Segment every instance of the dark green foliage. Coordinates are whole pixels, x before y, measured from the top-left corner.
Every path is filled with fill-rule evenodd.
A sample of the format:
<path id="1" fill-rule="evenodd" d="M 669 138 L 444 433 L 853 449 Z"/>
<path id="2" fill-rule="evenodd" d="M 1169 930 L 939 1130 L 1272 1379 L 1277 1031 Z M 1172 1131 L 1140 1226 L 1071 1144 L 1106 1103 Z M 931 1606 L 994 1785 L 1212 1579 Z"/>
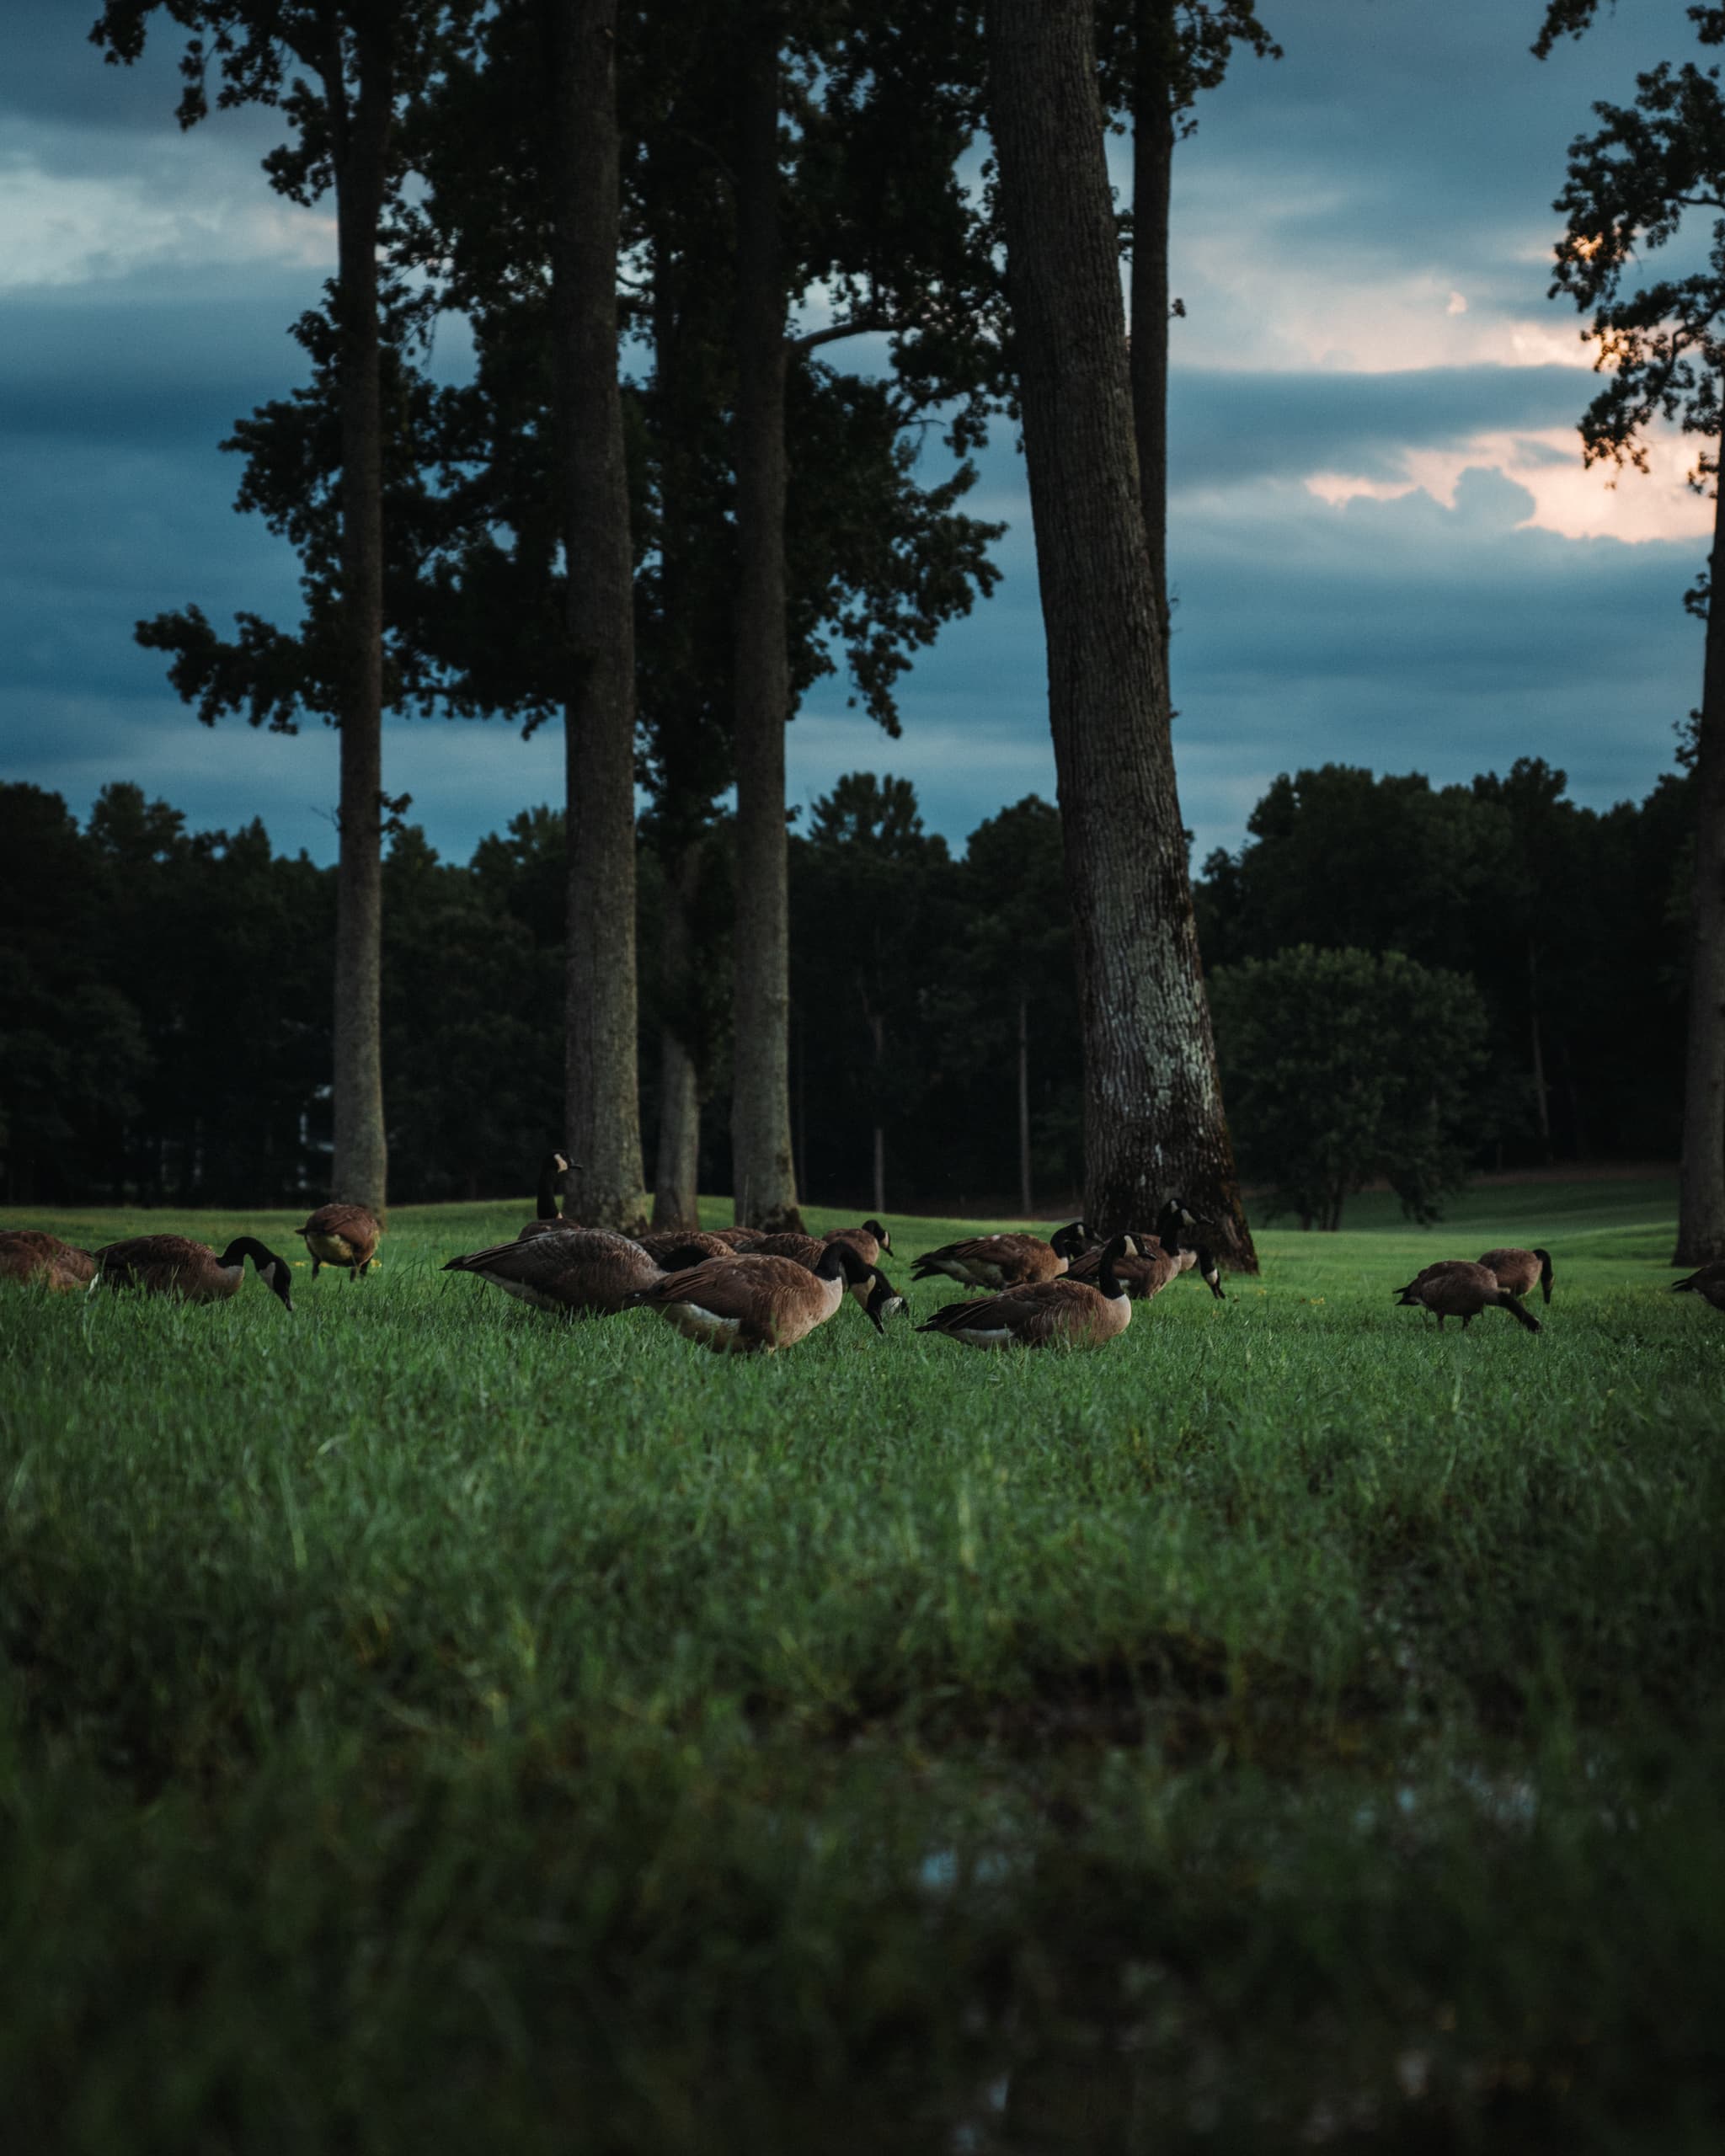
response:
<path id="1" fill-rule="evenodd" d="M 1461 1188 L 1478 1139 L 1474 1078 L 1484 1060 L 1487 1017 L 1473 983 L 1453 973 L 1427 969 L 1401 954 L 1299 947 L 1212 974 L 1210 985 L 1218 1048 L 1243 1176 L 1264 1191 L 1257 1202 L 1267 1218 L 1292 1212 L 1305 1226 L 1338 1229 L 1346 1198 L 1378 1177 L 1388 1181 L 1408 1218 L 1425 1224 L 1439 1218 L 1439 1200 Z"/>
<path id="2" fill-rule="evenodd" d="M 1420 774 L 1385 775 L 1336 765 L 1279 776 L 1248 817 L 1249 841 L 1237 856 L 1213 853 L 1194 891 L 1204 957 L 1211 968 L 1273 955 L 1295 944 L 1400 952 L 1423 964 L 1471 975 L 1484 996 L 1493 1026 L 1477 1136 L 1513 1161 L 1608 1154 L 1669 1158 L 1675 1150 L 1680 1116 L 1685 921 L 1694 785 L 1677 773 L 1663 779 L 1643 803 L 1594 812 L 1566 799 L 1564 773 L 1522 758 L 1508 772 L 1439 789 Z"/>

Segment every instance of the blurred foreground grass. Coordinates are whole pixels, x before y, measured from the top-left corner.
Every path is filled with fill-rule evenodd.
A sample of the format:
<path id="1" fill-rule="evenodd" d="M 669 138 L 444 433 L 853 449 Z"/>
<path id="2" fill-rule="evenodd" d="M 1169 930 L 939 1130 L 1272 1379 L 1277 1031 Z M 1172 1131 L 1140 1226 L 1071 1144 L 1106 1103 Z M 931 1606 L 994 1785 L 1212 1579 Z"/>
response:
<path id="1" fill-rule="evenodd" d="M 0 1299 L 1 1817 L 8 1887 L 0 1922 L 0 2092 L 22 2147 L 98 2150 L 737 2150 L 1422 2147 L 1713 2148 L 1722 2129 L 1713 1999 L 1725 1990 L 1723 1320 L 1669 1291 L 1669 1186 L 1596 1182 L 1477 1191 L 1431 1233 L 1375 1214 L 1338 1236 L 1266 1232 L 1263 1279 L 1175 1285 L 1103 1354 L 985 1358 L 896 1327 L 881 1342 L 849 1308 L 793 1353 L 753 1364 L 709 1358 L 645 1315 L 572 1326 L 439 1272 L 443 1257 L 515 1231 L 531 1204 L 401 1209 L 371 1279 L 300 1274 L 293 1318 L 255 1286 L 219 1309 L 12 1293 Z M 1558 1287 L 1538 1341 L 1489 1314 L 1463 1336 L 1391 1305 L 1418 1264 L 1510 1240 L 1551 1248 Z M 40 1216 L 86 1244 L 145 1229 L 259 1232 L 287 1255 L 297 1216 Z M 915 1251 L 977 1224 L 894 1220 L 900 1284 Z"/>

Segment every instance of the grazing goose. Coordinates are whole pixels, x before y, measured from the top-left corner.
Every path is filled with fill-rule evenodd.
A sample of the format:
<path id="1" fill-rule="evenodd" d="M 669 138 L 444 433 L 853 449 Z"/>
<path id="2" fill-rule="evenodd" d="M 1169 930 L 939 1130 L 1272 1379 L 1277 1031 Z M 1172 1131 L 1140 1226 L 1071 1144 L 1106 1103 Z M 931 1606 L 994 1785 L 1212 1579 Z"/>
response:
<path id="1" fill-rule="evenodd" d="M 734 1226 L 707 1231 L 725 1244 L 736 1254 L 752 1252 L 766 1237 L 766 1231 L 755 1228 Z"/>
<path id="2" fill-rule="evenodd" d="M 315 1280 L 323 1264 L 347 1267 L 350 1281 L 357 1279 L 372 1262 L 382 1230 L 375 1215 L 363 1205 L 333 1202 L 317 1209 L 297 1232 L 305 1241 Z"/>
<path id="3" fill-rule="evenodd" d="M 696 1229 L 689 1231 L 671 1230 L 645 1232 L 632 1239 L 662 1267 L 667 1259 L 675 1257 L 679 1264 L 686 1267 L 706 1258 L 729 1259 L 737 1252 L 717 1234 Z"/>
<path id="4" fill-rule="evenodd" d="M 1113 1239 L 1101 1251 L 1095 1284 L 1060 1277 L 1017 1288 L 982 1300 L 947 1305 L 916 1330 L 935 1333 L 979 1348 L 1099 1345 L 1124 1331 L 1131 1320 L 1131 1300 L 1118 1266 L 1140 1255 L 1135 1237 L 1124 1234 Z"/>
<path id="5" fill-rule="evenodd" d="M 868 1219 L 858 1227 L 830 1230 L 821 1239 L 825 1244 L 841 1240 L 849 1242 L 869 1265 L 878 1265 L 883 1253 L 891 1253 L 892 1246 L 889 1232 L 878 1219 Z"/>
<path id="6" fill-rule="evenodd" d="M 1475 1315 L 1491 1306 L 1504 1309 L 1524 1327 L 1537 1333 L 1542 1330 L 1540 1322 L 1523 1308 L 1516 1295 L 1500 1285 L 1497 1277 L 1484 1263 L 1445 1260 L 1428 1266 L 1409 1284 L 1396 1292 L 1400 1306 L 1421 1307 L 1437 1315 L 1440 1329 L 1446 1315 L 1460 1315 L 1464 1331 Z"/>
<path id="7" fill-rule="evenodd" d="M 131 1289 L 199 1303 L 226 1299 L 236 1294 L 243 1281 L 245 1259 L 251 1258 L 256 1272 L 291 1312 L 291 1267 L 255 1238 L 243 1236 L 232 1241 L 219 1256 L 210 1246 L 177 1235 L 156 1235 L 125 1239 L 93 1252 L 97 1283 L 115 1289 Z"/>
<path id="8" fill-rule="evenodd" d="M 1715 1261 L 1705 1266 L 1686 1278 L 1672 1283 L 1672 1292 L 1690 1292 L 1699 1294 L 1715 1310 L 1725 1311 L 1725 1261 Z"/>
<path id="9" fill-rule="evenodd" d="M 745 1255 L 788 1259 L 819 1273 L 829 1251 L 840 1242 L 854 1251 L 867 1267 L 874 1268 L 876 1262 L 859 1244 L 853 1230 L 823 1239 L 793 1231 L 783 1231 L 763 1239 Z M 860 1307 L 869 1310 L 871 1296 L 875 1291 L 867 1278 L 850 1287 L 849 1291 Z"/>
<path id="10" fill-rule="evenodd" d="M 1509 1247 L 1490 1250 L 1477 1261 L 1495 1276 L 1501 1288 L 1518 1297 L 1527 1295 L 1536 1283 L 1541 1288 L 1544 1302 L 1549 1305 L 1551 1295 L 1553 1273 L 1551 1254 L 1543 1250 Z"/>
<path id="11" fill-rule="evenodd" d="M 718 1352 L 769 1353 L 793 1345 L 835 1314 L 849 1288 L 868 1287 L 867 1310 L 878 1331 L 884 1331 L 884 1317 L 902 1302 L 878 1269 L 867 1265 L 847 1243 L 827 1245 L 818 1268 L 810 1269 L 791 1257 L 748 1253 L 722 1261 L 708 1261 L 647 1287 L 628 1298 L 633 1306 L 655 1309 L 682 1335 Z"/>
<path id="12" fill-rule="evenodd" d="M 1135 1233 L 1133 1238 L 1139 1251 L 1136 1257 L 1118 1258 L 1115 1269 L 1130 1299 L 1149 1300 L 1178 1276 L 1194 1267 L 1216 1299 L 1226 1299 L 1216 1262 L 1208 1249 L 1185 1245 L 1172 1246 L 1160 1237 Z M 1071 1282 L 1094 1283 L 1098 1278 L 1103 1252 L 1092 1250 L 1072 1262 L 1065 1278 Z"/>
<path id="13" fill-rule="evenodd" d="M 1071 1261 L 1082 1253 L 1093 1240 L 1081 1220 L 1060 1229 L 1046 1241 L 1028 1232 L 996 1233 L 956 1241 L 923 1254 L 913 1262 L 912 1278 L 918 1280 L 942 1274 L 967 1286 L 1000 1290 L 1049 1281 L 1066 1273 Z"/>
<path id="14" fill-rule="evenodd" d="M 74 1292 L 88 1285 L 96 1271 L 95 1260 L 88 1251 L 68 1244 L 45 1231 L 21 1230 L 0 1232 L 0 1279 L 40 1282 L 53 1292 Z"/>
<path id="15" fill-rule="evenodd" d="M 521 1228 L 519 1236 L 525 1238 L 577 1225 L 559 1216 L 558 1202 L 562 1177 L 573 1164 L 561 1151 L 553 1151 L 542 1162 L 538 1182 L 536 1217 Z"/>
<path id="16" fill-rule="evenodd" d="M 529 1236 L 449 1260 L 443 1270 L 469 1273 L 537 1308 L 579 1315 L 616 1315 L 634 1293 L 660 1280 L 673 1266 L 662 1265 L 633 1240 L 606 1230 L 560 1228 L 557 1232 Z M 704 1253 L 692 1251 L 679 1262 L 697 1262 Z"/>

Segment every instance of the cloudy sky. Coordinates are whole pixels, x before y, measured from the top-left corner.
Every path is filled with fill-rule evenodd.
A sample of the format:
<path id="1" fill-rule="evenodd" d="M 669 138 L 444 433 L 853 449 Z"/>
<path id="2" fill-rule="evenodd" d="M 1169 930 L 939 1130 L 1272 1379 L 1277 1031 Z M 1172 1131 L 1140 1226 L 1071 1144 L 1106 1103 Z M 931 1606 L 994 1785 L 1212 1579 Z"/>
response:
<path id="1" fill-rule="evenodd" d="M 1248 809 L 1276 771 L 1332 760 L 1455 780 L 1535 754 L 1567 770 L 1575 798 L 1598 805 L 1644 792 L 1672 760 L 1673 726 L 1698 698 L 1701 638 L 1680 602 L 1704 553 L 1711 507 L 1685 489 L 1680 442 L 1615 488 L 1581 467 L 1574 424 L 1593 388 L 1573 309 L 1545 297 L 1565 148 L 1598 97 L 1628 98 L 1636 70 L 1692 49 L 1681 0 L 1625 0 L 1591 36 L 1541 65 L 1529 56 L 1541 0 L 1262 0 L 1286 59 L 1239 64 L 1178 154 L 1172 281 L 1188 311 L 1175 326 L 1171 534 L 1177 746 L 1184 814 L 1199 851 L 1239 843 Z M 109 779 L 133 778 L 206 827 L 263 816 L 278 843 L 334 857 L 334 738 L 319 725 L 291 739 L 196 723 L 131 637 L 136 618 L 195 600 L 220 622 L 240 607 L 291 620 L 297 592 L 291 553 L 231 507 L 238 469 L 216 448 L 236 417 L 298 379 L 287 328 L 332 264 L 333 223 L 274 197 L 257 167 L 273 136 L 265 116 L 229 114 L 181 136 L 168 48 L 118 72 L 83 40 L 94 7 L 72 0 L 6 0 L 0 43 L 0 773 L 59 790 L 80 814 Z M 921 659 L 904 697 L 905 739 L 889 743 L 825 684 L 791 729 L 791 798 L 805 802 L 848 768 L 891 769 L 915 778 L 931 824 L 957 840 L 1003 803 L 1052 786 L 1028 498 L 1004 430 L 972 502 L 1008 524 L 998 595 Z M 561 787 L 561 741 L 493 723 L 393 720 L 386 735 L 386 780 L 451 857 Z"/>

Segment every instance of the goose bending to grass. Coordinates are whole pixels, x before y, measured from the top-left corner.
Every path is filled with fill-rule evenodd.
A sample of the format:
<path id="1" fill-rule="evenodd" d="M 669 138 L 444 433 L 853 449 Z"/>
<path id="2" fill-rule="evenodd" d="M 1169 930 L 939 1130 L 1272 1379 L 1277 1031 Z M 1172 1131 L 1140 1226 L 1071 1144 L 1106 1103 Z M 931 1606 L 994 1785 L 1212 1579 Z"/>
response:
<path id="1" fill-rule="evenodd" d="M 1158 1237 L 1133 1234 L 1138 1255 L 1117 1258 L 1114 1267 L 1130 1299 L 1151 1299 L 1182 1273 L 1195 1268 L 1216 1299 L 1226 1299 L 1216 1262 L 1209 1250 L 1185 1246 L 1172 1248 Z M 1094 1283 L 1098 1278 L 1103 1256 L 1101 1251 L 1091 1251 L 1072 1262 L 1065 1278 L 1069 1282 Z"/>
<path id="2" fill-rule="evenodd" d="M 549 1154 L 542 1164 L 537 1187 L 536 1217 L 526 1224 L 518 1233 L 521 1239 L 568 1227 L 574 1228 L 577 1224 L 564 1219 L 558 1212 L 558 1194 L 562 1186 L 562 1178 L 573 1166 L 569 1157 L 559 1150 Z"/>
<path id="3" fill-rule="evenodd" d="M 53 1292 L 73 1292 L 86 1287 L 94 1275 L 97 1262 L 89 1252 L 43 1230 L 21 1230 L 0 1232 L 0 1279 L 39 1282 Z"/>
<path id="4" fill-rule="evenodd" d="M 967 1286 L 1000 1290 L 1048 1282 L 1066 1273 L 1071 1261 L 1083 1253 L 1094 1240 L 1082 1221 L 1075 1221 L 1059 1230 L 1046 1241 L 1027 1232 L 1000 1232 L 955 1241 L 924 1253 L 913 1262 L 913 1280 L 943 1275 Z"/>
<path id="5" fill-rule="evenodd" d="M 468 1273 L 537 1308 L 575 1315 L 609 1315 L 619 1312 L 634 1293 L 663 1278 L 674 1266 L 662 1265 L 632 1239 L 605 1230 L 561 1228 L 450 1259 L 442 1269 Z M 697 1262 L 703 1253 L 692 1251 L 683 1262 Z"/>
<path id="6" fill-rule="evenodd" d="M 124 1239 L 93 1253 L 97 1273 L 92 1284 L 175 1296 L 183 1300 L 200 1303 L 227 1299 L 237 1294 L 243 1279 L 245 1260 L 250 1257 L 258 1275 L 291 1312 L 291 1267 L 259 1241 L 248 1235 L 232 1240 L 219 1256 L 211 1246 L 183 1236 L 163 1234 Z"/>
<path id="7" fill-rule="evenodd" d="M 684 1267 L 706 1258 L 726 1259 L 737 1254 L 730 1245 L 718 1234 L 697 1229 L 687 1230 L 668 1230 L 644 1232 L 632 1239 L 662 1267 L 670 1258 Z"/>
<path id="8" fill-rule="evenodd" d="M 1395 1292 L 1400 1306 L 1421 1307 L 1437 1315 L 1440 1329 L 1446 1316 L 1460 1316 L 1464 1331 L 1473 1318 L 1487 1308 L 1505 1309 L 1523 1327 L 1538 1334 L 1542 1329 L 1539 1321 L 1523 1308 L 1518 1296 L 1500 1285 L 1497 1275 L 1482 1262 L 1443 1260 L 1426 1267 L 1407 1286 Z"/>
<path id="9" fill-rule="evenodd" d="M 880 1221 L 871 1218 L 857 1227 L 829 1230 L 820 1240 L 826 1244 L 842 1240 L 850 1243 L 868 1264 L 878 1265 L 883 1254 L 890 1254 L 892 1250 L 890 1233 Z"/>
<path id="10" fill-rule="evenodd" d="M 1672 1292 L 1688 1292 L 1698 1294 L 1715 1310 L 1725 1312 L 1725 1261 L 1715 1261 L 1703 1267 L 1687 1278 L 1672 1283 Z"/>
<path id="11" fill-rule="evenodd" d="M 770 1353 L 794 1345 L 835 1314 L 848 1289 L 865 1289 L 864 1308 L 877 1330 L 884 1332 L 885 1318 L 903 1304 L 889 1282 L 846 1243 L 826 1245 L 819 1267 L 812 1269 L 788 1257 L 750 1253 L 703 1263 L 676 1273 L 628 1297 L 630 1305 L 654 1309 L 680 1333 L 716 1352 Z"/>
<path id="12" fill-rule="evenodd" d="M 1060 1277 L 1016 1288 L 985 1299 L 948 1305 L 916 1328 L 980 1348 L 1098 1346 L 1125 1331 L 1131 1320 L 1131 1300 L 1119 1267 L 1140 1255 L 1136 1241 L 1131 1235 L 1120 1235 L 1110 1241 L 1100 1252 L 1095 1283 Z"/>
<path id="13" fill-rule="evenodd" d="M 1553 1278 L 1552 1260 L 1546 1250 L 1506 1247 L 1487 1251 L 1477 1262 L 1494 1274 L 1500 1287 L 1516 1297 L 1526 1296 L 1537 1283 L 1546 1305 L 1551 1302 Z"/>
<path id="14" fill-rule="evenodd" d="M 314 1282 L 323 1265 L 347 1267 L 350 1281 L 357 1279 L 372 1262 L 383 1230 L 374 1214 L 364 1206 L 337 1202 L 318 1208 L 297 1232 L 304 1240 L 311 1259 Z"/>

